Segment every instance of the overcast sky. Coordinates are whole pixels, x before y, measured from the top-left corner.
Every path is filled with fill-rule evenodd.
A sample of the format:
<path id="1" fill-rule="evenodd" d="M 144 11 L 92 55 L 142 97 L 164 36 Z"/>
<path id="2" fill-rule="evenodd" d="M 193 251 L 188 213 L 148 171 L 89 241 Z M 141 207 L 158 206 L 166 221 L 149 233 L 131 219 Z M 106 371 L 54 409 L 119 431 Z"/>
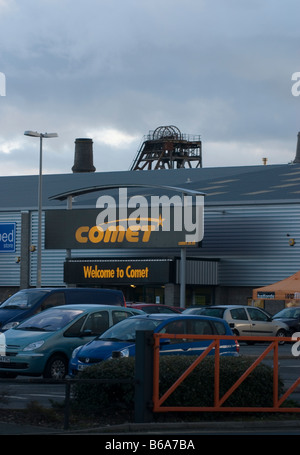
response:
<path id="1" fill-rule="evenodd" d="M 24 131 L 57 132 L 60 137 L 43 140 L 43 173 L 70 173 L 74 162 L 75 138 L 93 138 L 94 164 L 97 171 L 128 170 L 146 134 L 161 125 L 175 125 L 184 134 L 201 135 L 203 146 L 203 166 L 261 165 L 263 156 L 268 158 L 268 164 L 288 163 L 295 158 L 299 120 L 300 98 L 292 95 L 292 74 L 300 71 L 300 4 L 299 0 L 44 0 L 0 0 L 0 71 L 6 78 L 5 96 L 0 96 L 0 175 L 38 174 L 39 139 L 24 136 Z M 4 93 L 3 76 L 0 82 L 0 94 Z"/>

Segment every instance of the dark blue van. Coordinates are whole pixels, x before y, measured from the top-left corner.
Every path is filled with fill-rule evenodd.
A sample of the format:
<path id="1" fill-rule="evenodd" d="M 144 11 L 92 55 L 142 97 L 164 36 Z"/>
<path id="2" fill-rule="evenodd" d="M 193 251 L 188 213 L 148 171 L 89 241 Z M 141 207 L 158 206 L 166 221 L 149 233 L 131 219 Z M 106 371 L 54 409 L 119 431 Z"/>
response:
<path id="1" fill-rule="evenodd" d="M 25 319 L 39 312 L 54 306 L 79 303 L 83 304 L 98 304 L 111 305 L 126 306 L 124 296 L 122 291 L 109 289 L 87 288 L 33 288 L 19 291 L 0 304 L 0 333 L 17 325 Z"/>

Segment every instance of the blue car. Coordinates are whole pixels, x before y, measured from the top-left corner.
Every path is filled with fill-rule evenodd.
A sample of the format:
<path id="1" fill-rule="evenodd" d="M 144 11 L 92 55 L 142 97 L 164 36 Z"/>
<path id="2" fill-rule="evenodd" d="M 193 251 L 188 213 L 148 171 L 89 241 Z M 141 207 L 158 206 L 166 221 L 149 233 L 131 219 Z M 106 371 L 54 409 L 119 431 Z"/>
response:
<path id="1" fill-rule="evenodd" d="M 135 339 L 137 330 L 150 330 L 156 333 L 181 334 L 210 335 L 232 335 L 232 331 L 226 321 L 218 318 L 205 316 L 190 316 L 163 314 L 148 314 L 146 315 L 139 315 L 120 322 L 106 331 L 100 336 L 82 346 L 77 347 L 73 352 L 69 365 L 69 375 L 74 376 L 81 371 L 90 365 L 103 361 L 112 357 L 112 352 L 119 351 L 120 356 L 135 356 Z M 200 355 L 213 340 L 198 340 L 175 338 L 162 339 L 160 350 L 161 354 L 186 355 Z M 237 343 L 234 339 L 221 340 L 220 347 L 220 355 L 238 356 L 239 347 Z"/>

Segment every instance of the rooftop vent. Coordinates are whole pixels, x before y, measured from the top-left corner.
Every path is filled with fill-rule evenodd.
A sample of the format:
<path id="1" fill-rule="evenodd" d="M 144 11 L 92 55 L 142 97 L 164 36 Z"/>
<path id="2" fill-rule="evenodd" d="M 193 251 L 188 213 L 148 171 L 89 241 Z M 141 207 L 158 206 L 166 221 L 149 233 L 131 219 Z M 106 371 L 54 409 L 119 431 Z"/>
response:
<path id="1" fill-rule="evenodd" d="M 298 137 L 297 144 L 296 155 L 294 160 L 293 163 L 300 163 L 300 132 L 298 132 Z"/>
<path id="2" fill-rule="evenodd" d="M 96 169 L 93 164 L 93 143 L 92 139 L 86 138 L 79 138 L 75 140 L 75 147 L 74 164 L 72 168 L 73 173 L 91 172 L 95 172 Z"/>

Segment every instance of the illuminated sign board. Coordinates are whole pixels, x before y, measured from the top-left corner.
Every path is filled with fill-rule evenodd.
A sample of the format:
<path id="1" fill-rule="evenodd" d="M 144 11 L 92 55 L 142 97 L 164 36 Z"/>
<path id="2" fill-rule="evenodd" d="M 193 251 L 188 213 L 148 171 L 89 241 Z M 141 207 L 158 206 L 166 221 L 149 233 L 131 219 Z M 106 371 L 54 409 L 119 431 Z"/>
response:
<path id="1" fill-rule="evenodd" d="M 126 207 L 126 212 L 121 208 L 112 213 L 105 210 L 93 209 L 51 210 L 45 212 L 45 249 L 95 249 L 124 248 L 128 249 L 137 248 L 169 248 L 184 246 L 198 246 L 203 237 L 203 214 L 204 210 L 202 202 L 196 206 L 191 207 L 185 206 L 169 206 L 158 209 L 147 207 L 139 211 Z"/>
<path id="2" fill-rule="evenodd" d="M 3 222 L 1 223 L 0 224 L 0 252 L 15 252 L 16 250 L 16 223 L 9 223 Z"/>
<path id="3" fill-rule="evenodd" d="M 103 284 L 107 285 L 112 284 L 164 284 L 173 280 L 175 263 L 171 260 L 134 260 L 130 261 L 118 260 L 119 261 L 111 260 L 107 261 L 95 260 L 89 260 L 71 259 L 64 263 L 64 282 L 67 283 L 85 284 L 90 285 Z"/>

